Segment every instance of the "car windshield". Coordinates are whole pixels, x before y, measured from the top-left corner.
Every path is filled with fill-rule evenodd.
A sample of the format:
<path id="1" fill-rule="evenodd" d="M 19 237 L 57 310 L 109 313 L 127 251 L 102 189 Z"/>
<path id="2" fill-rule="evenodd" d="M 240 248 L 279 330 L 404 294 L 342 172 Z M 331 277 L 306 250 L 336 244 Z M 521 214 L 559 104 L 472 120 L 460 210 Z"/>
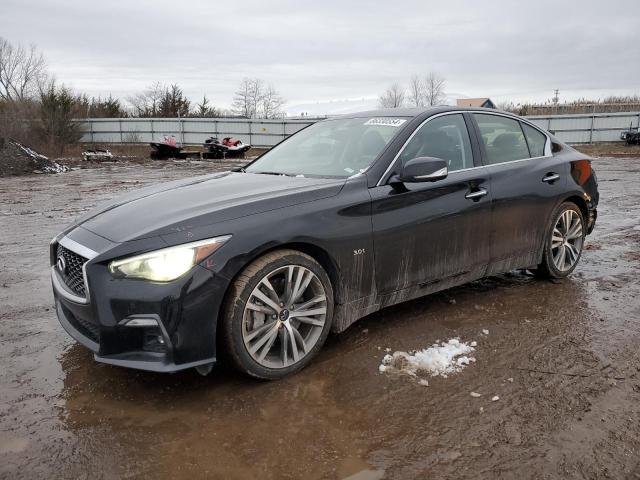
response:
<path id="1" fill-rule="evenodd" d="M 316 177 L 348 177 L 366 170 L 378 156 L 389 142 L 398 132 L 407 119 L 392 117 L 377 117 L 375 118 L 356 118 L 327 120 L 311 125 L 270 150 L 246 168 L 246 172 L 253 173 L 296 175 Z"/>

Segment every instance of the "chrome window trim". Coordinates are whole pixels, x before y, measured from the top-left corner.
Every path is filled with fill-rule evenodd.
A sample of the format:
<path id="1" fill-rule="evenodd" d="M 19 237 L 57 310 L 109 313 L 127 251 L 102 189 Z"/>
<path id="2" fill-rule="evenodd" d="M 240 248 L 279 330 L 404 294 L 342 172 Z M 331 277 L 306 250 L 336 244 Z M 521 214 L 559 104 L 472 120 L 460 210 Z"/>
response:
<path id="1" fill-rule="evenodd" d="M 486 165 L 482 165 L 475 167 L 457 170 L 449 172 L 449 175 L 455 174 L 459 172 L 465 172 L 465 171 L 481 169 L 497 166 L 510 164 L 522 162 L 530 160 L 533 160 L 545 158 L 550 158 L 546 155 L 544 156 L 532 157 L 530 158 L 514 160 Z"/>
<path id="2" fill-rule="evenodd" d="M 539 128 L 538 126 L 523 118 L 502 113 L 503 112 L 489 112 L 469 111 L 469 113 L 474 114 L 479 114 L 499 116 L 505 117 L 510 119 L 524 123 L 530 126 L 544 135 L 546 139 L 545 144 L 545 155 L 538 157 L 531 157 L 523 159 L 511 160 L 510 161 L 497 163 L 491 165 L 496 165 L 501 164 L 515 162 L 513 161 L 530 160 L 536 158 L 544 158 L 552 156 L 551 144 L 551 140 L 548 134 Z M 526 142 L 526 135 L 521 127 L 521 129 Z"/>
<path id="3" fill-rule="evenodd" d="M 546 139 L 545 146 L 545 156 L 531 157 L 523 159 L 512 160 L 488 165 L 483 165 L 457 170 L 449 172 L 449 175 L 461 172 L 500 165 L 509 164 L 523 161 L 552 157 L 551 144 L 551 140 L 548 134 L 542 130 L 536 125 L 525 119 L 505 113 L 492 111 L 458 110 L 453 111 L 443 112 L 429 117 L 422 122 L 412 133 L 402 146 L 380 178 L 375 186 L 382 186 L 385 178 L 395 165 L 399 157 L 416 133 L 427 123 L 433 119 L 446 115 L 470 113 L 485 114 L 505 117 L 517 121 L 524 122 L 544 135 Z"/>

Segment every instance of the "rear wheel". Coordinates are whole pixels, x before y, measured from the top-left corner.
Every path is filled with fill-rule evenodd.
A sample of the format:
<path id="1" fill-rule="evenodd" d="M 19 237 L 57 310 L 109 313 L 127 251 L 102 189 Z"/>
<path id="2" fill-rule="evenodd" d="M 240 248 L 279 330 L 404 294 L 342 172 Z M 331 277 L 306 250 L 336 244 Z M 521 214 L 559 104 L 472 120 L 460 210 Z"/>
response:
<path id="1" fill-rule="evenodd" d="M 226 301 L 223 325 L 225 342 L 232 361 L 238 369 L 253 376 L 264 379 L 278 379 L 300 370 L 311 361 L 321 348 L 330 330 L 333 312 L 333 293 L 331 284 L 325 270 L 310 256 L 294 250 L 280 250 L 266 255 L 253 262 L 238 276 Z"/>
<path id="2" fill-rule="evenodd" d="M 575 269 L 581 256 L 585 235 L 584 219 L 581 211 L 578 206 L 571 202 L 564 202 L 557 208 L 552 217 L 552 223 L 549 229 L 545 243 L 542 262 L 535 271 L 538 276 L 557 279 L 566 277 Z"/>

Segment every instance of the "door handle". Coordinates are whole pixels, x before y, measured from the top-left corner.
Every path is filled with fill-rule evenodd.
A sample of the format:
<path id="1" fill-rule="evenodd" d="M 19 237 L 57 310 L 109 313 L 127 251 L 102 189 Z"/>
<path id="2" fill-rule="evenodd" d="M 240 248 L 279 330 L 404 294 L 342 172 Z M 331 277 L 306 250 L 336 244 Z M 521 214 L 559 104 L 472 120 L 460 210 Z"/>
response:
<path id="1" fill-rule="evenodd" d="M 487 190 L 483 188 L 479 188 L 478 190 L 468 192 L 465 196 L 466 199 L 477 201 L 482 197 L 488 194 Z"/>
<path id="2" fill-rule="evenodd" d="M 560 177 L 560 175 L 556 173 L 552 172 L 550 173 L 549 173 L 542 178 L 542 182 L 551 183 L 559 179 Z"/>

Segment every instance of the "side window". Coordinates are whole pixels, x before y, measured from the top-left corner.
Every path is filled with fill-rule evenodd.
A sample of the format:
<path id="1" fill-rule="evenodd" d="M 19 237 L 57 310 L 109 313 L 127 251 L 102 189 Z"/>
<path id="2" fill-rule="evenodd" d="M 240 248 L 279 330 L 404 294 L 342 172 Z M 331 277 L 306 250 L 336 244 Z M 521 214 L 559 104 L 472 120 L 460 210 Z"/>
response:
<path id="1" fill-rule="evenodd" d="M 416 133 L 400 154 L 400 159 L 403 164 L 412 159 L 419 157 L 437 157 L 447 161 L 449 171 L 454 171 L 474 167 L 470 140 L 464 119 L 461 114 L 452 114 L 438 117 L 425 123 Z"/>
<path id="2" fill-rule="evenodd" d="M 487 155 L 488 164 L 493 164 L 529 158 L 529 151 L 519 121 L 502 116 L 486 114 L 473 114 L 478 124 Z"/>
<path id="3" fill-rule="evenodd" d="M 539 131 L 531 126 L 524 123 L 521 123 L 528 145 L 530 151 L 531 157 L 540 157 L 544 156 L 544 153 L 547 137 Z"/>

